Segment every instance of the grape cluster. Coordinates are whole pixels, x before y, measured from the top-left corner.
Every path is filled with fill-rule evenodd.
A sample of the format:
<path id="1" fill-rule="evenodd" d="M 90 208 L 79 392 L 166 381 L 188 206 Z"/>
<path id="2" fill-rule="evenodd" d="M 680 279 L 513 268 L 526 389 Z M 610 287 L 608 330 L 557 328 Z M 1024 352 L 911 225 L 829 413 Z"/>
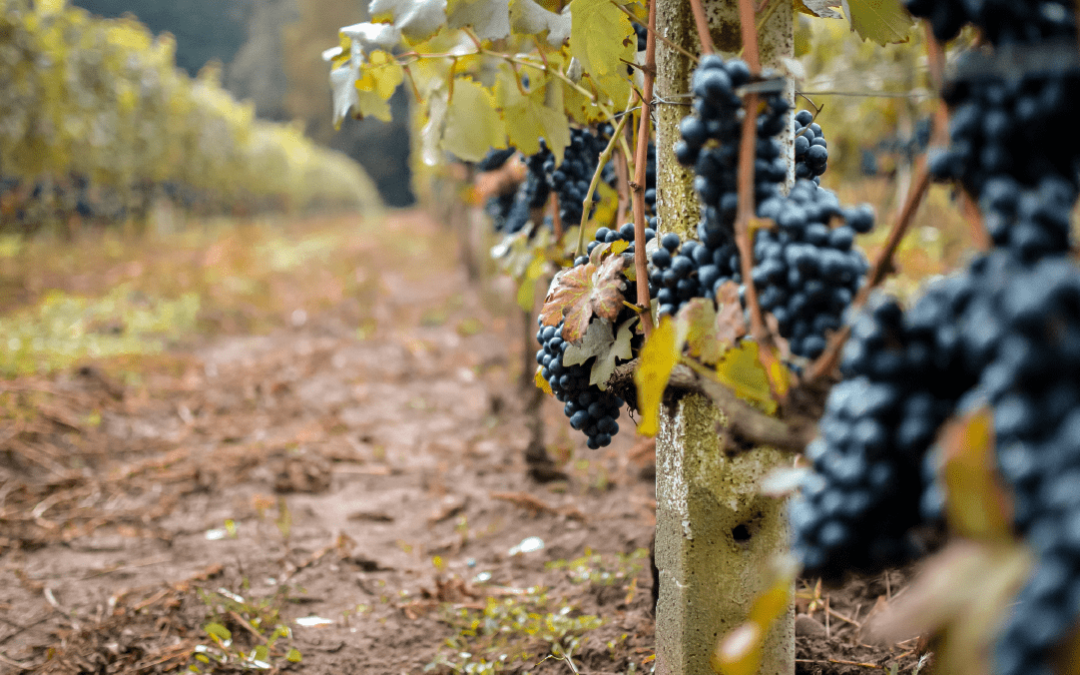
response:
<path id="1" fill-rule="evenodd" d="M 1070 0 L 1039 0 L 1017 3 L 1006 0 L 905 0 L 906 7 L 913 15 L 926 18 L 930 21 L 935 38 L 943 43 L 956 37 L 965 23 L 972 23 L 979 27 L 988 41 L 995 45 L 1027 44 L 1046 41 L 1050 39 L 1076 37 L 1075 6 Z"/>
<path id="2" fill-rule="evenodd" d="M 707 231 L 704 225 L 699 225 L 699 234 L 705 234 L 700 241 L 682 242 L 677 234 L 667 233 L 660 238 L 660 246 L 652 252 L 649 276 L 650 296 L 656 298 L 659 304 L 658 316 L 675 315 L 681 306 L 691 299 L 699 297 L 714 299 L 720 286 L 727 281 L 740 282 L 738 251 L 732 239 L 717 243 L 720 238 L 706 236 L 719 229 Z"/>
<path id="3" fill-rule="evenodd" d="M 759 205 L 758 216 L 774 220 L 777 230 L 760 230 L 755 237 L 753 278 L 762 310 L 773 314 L 777 321 L 780 334 L 789 340 L 791 352 L 796 355 L 815 359 L 824 351 L 828 333 L 841 327 L 843 314 L 859 290 L 869 266 L 864 255 L 853 246 L 856 234 L 869 232 L 874 224 L 874 214 L 868 205 L 843 210 L 834 193 L 819 187 L 811 180 L 798 181 L 785 198 L 773 198 Z M 834 218 L 843 218 L 844 224 L 829 227 Z"/>
<path id="4" fill-rule="evenodd" d="M 583 364 L 568 366 L 563 366 L 563 355 L 570 344 L 562 339 L 563 323 L 556 327 L 541 325 L 535 337 L 542 348 L 537 353 L 537 363 L 542 366 L 542 374 L 549 384 L 556 399 L 565 404 L 564 413 L 570 420 L 571 427 L 584 433 L 588 437 L 587 446 L 592 449 L 606 447 L 619 430 L 617 420 L 624 401 L 613 393 L 589 384 L 592 359 Z"/>
<path id="5" fill-rule="evenodd" d="M 812 179 L 816 184 L 820 184 L 820 177 L 827 169 L 828 152 L 827 145 L 822 129 L 814 120 L 814 114 L 807 110 L 801 110 L 794 116 L 794 124 L 795 138 L 794 142 L 795 156 L 795 179 Z"/>
<path id="6" fill-rule="evenodd" d="M 1080 614 L 1080 545 L 1080 491 L 1076 490 L 1080 474 L 1080 272 L 1071 260 L 1057 255 L 1029 264 L 1001 252 L 978 262 L 984 270 L 984 284 L 971 306 L 960 337 L 982 375 L 977 388 L 969 396 L 969 407 L 992 405 L 998 466 L 1013 495 L 1013 517 L 1017 532 L 1025 537 L 1037 560 L 1035 569 L 1019 595 L 997 644 L 995 672 L 1001 675 L 1051 672 L 1048 665 L 1058 642 L 1068 634 Z"/>
<path id="7" fill-rule="evenodd" d="M 626 241 L 630 245 L 625 249 L 624 254 L 633 254 L 635 250 L 634 234 L 635 230 L 633 223 L 626 223 L 617 230 L 604 227 L 598 228 L 593 241 L 588 244 L 586 254 L 578 257 L 574 262 L 575 266 L 586 264 L 594 249 L 601 244 L 619 241 Z M 655 238 L 656 234 L 655 230 L 650 227 L 645 228 L 645 240 L 647 244 Z"/>
<path id="8" fill-rule="evenodd" d="M 607 143 L 601 134 L 595 135 L 587 130 L 572 128 L 571 133 L 571 141 L 565 150 L 563 162 L 556 168 L 553 155 L 546 158 L 543 168 L 558 198 L 561 219 L 565 227 L 580 224 L 583 202 L 596 169 L 599 157 Z"/>
<path id="9" fill-rule="evenodd" d="M 873 572 L 908 560 L 922 551 L 914 533 L 924 520 L 940 520 L 940 491 L 926 471 L 928 451 L 942 425 L 977 380 L 979 370 L 971 357 L 972 351 L 957 326 L 965 312 L 971 312 L 971 299 L 986 282 L 986 275 L 967 273 L 945 279 L 931 287 L 906 314 L 895 300 L 881 298 L 855 320 L 840 364 L 845 380 L 832 389 L 819 427 L 820 435 L 806 450 L 814 468 L 789 506 L 796 554 L 810 573 L 836 579 L 846 570 Z"/>
<path id="10" fill-rule="evenodd" d="M 1013 525 L 1036 555 L 1035 569 L 1013 604 L 996 643 L 993 668 L 994 675 L 1051 674 L 1054 651 L 1080 618 L 1080 357 L 1080 271 L 1070 256 L 1070 213 L 1077 199 L 1080 147 L 1072 142 L 1071 115 L 1080 102 L 1080 75 L 1044 58 L 1036 70 L 1023 70 L 1031 55 L 1062 40 L 1075 55 L 1076 27 L 1073 3 L 1043 0 L 1019 4 L 993 0 L 907 0 L 911 13 L 929 18 L 938 40 L 953 38 L 965 22 L 974 22 L 992 49 L 964 54 L 943 94 L 952 111 L 949 148 L 931 159 L 930 169 L 937 177 L 955 179 L 977 200 L 995 249 L 971 262 L 966 270 L 931 287 L 905 314 L 894 301 L 885 303 L 854 323 L 842 366 L 847 379 L 830 393 L 820 435 L 807 450 L 814 468 L 791 505 L 795 550 L 809 571 L 835 576 L 846 569 L 873 569 L 903 560 L 917 551 L 910 534 L 921 521 L 941 521 L 947 493 L 936 477 L 941 459 L 926 450 L 947 417 L 988 407 L 993 414 L 998 471 L 1012 493 Z"/>
<path id="11" fill-rule="evenodd" d="M 708 229 L 720 228 L 731 233 L 738 204 L 737 185 L 737 169 L 742 130 L 743 102 L 734 90 L 750 81 L 750 70 L 744 61 L 735 59 L 725 62 L 718 55 L 705 55 L 691 78 L 695 115 L 685 117 L 680 124 L 681 141 L 674 148 L 676 159 L 685 166 L 693 166 L 695 171 L 694 185 L 702 205 L 703 219 Z M 789 123 L 786 118 L 791 105 L 780 93 L 764 96 L 765 110 L 758 115 L 755 154 L 754 189 L 756 204 L 780 194 L 780 186 L 786 182 L 787 170 L 780 145 L 775 139 Z M 715 146 L 709 141 L 717 141 L 719 145 Z"/>
<path id="12" fill-rule="evenodd" d="M 906 0 L 911 13 L 928 18 L 938 39 L 951 39 L 966 22 L 974 23 L 994 51 L 966 51 L 958 60 L 955 76 L 944 85 L 943 98 L 951 109 L 949 149 L 933 156 L 929 167 L 936 178 L 955 179 L 980 203 L 995 244 L 1016 249 L 1028 261 L 1069 250 L 1068 223 L 1072 205 L 1077 199 L 1079 158 L 1076 144 L 1063 141 L 1074 136 L 1074 112 L 1080 104 L 1080 75 L 1075 68 L 1076 22 L 1074 5 L 1064 0 L 1041 0 L 1017 4 L 998 0 L 966 1 Z M 1052 50 L 1059 49 L 1064 56 L 1055 56 Z"/>

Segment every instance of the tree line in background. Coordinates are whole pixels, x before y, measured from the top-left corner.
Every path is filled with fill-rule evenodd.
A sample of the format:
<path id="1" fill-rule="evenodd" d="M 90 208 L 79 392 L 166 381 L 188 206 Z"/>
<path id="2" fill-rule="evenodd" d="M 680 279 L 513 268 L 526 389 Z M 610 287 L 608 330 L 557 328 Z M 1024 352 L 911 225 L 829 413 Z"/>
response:
<path id="1" fill-rule="evenodd" d="M 208 69 L 194 80 L 174 65 L 175 42 L 167 35 L 156 38 L 141 24 L 129 18 L 111 20 L 95 18 L 82 9 L 32 5 L 26 0 L 1 0 L 0 9 L 0 176 L 3 180 L 0 220 L 6 229 L 25 230 L 74 219 L 107 221 L 144 219 L 153 201 L 163 198 L 188 211 L 201 215 L 370 204 L 376 199 L 366 174 L 349 158 L 316 145 L 298 127 L 257 120 L 252 104 L 236 102 L 221 86 L 216 69 Z"/>

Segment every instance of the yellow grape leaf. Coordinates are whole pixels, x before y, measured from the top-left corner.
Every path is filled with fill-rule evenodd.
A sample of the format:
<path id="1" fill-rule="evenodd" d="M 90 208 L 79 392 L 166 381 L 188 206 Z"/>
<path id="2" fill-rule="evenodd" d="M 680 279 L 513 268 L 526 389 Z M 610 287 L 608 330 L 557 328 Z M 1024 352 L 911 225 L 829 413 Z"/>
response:
<path id="1" fill-rule="evenodd" d="M 560 321 L 564 322 L 562 336 L 569 343 L 579 343 L 583 338 L 590 322 L 594 315 L 614 321 L 622 310 L 626 285 L 622 273 L 626 263 L 622 256 L 612 256 L 598 265 L 591 262 L 558 273 L 553 280 L 541 312 L 542 325 L 556 326 Z"/>
<path id="2" fill-rule="evenodd" d="M 676 322 L 679 328 L 679 334 L 684 336 L 689 355 L 707 364 L 715 364 L 719 363 L 729 345 L 720 339 L 717 329 L 717 316 L 714 303 L 704 298 L 695 298 L 682 305 L 676 316 Z"/>
<path id="3" fill-rule="evenodd" d="M 994 542 L 1011 540 L 1011 506 L 1008 494 L 998 477 L 996 469 L 994 428 L 992 412 L 986 407 L 947 424 L 940 437 L 940 444 L 944 454 L 942 474 L 946 489 L 946 511 L 950 525 L 959 534 L 970 539 Z"/>
<path id="4" fill-rule="evenodd" d="M 676 329 L 673 321 L 667 317 L 662 317 L 659 323 L 645 343 L 640 352 L 640 363 L 634 377 L 638 394 L 638 406 L 642 416 L 638 429 L 639 434 L 652 437 L 658 433 L 660 407 L 667 384 L 680 355 L 676 339 Z"/>
<path id="5" fill-rule="evenodd" d="M 558 47 L 570 36 L 571 26 L 571 20 L 569 16 L 552 12 L 532 0 L 509 0 L 511 29 L 515 33 L 528 36 L 533 35 L 539 36 L 546 32 L 548 44 Z"/>
<path id="6" fill-rule="evenodd" d="M 536 257 L 532 258 L 521 280 L 517 296 L 518 303 L 521 308 L 531 313 L 534 307 L 536 282 L 542 276 L 546 266 L 542 251 L 534 251 L 530 252 Z"/>
<path id="7" fill-rule="evenodd" d="M 446 22 L 446 0 L 372 0 L 368 8 L 373 22 L 384 23 L 389 20 L 401 33 L 404 38 L 411 43 L 426 40 L 436 33 Z"/>
<path id="8" fill-rule="evenodd" d="M 561 92 L 561 87 L 548 78 L 542 78 L 538 75 L 530 77 L 532 90 L 523 95 L 519 88 L 517 78 L 511 68 L 506 67 L 501 72 L 495 88 L 495 96 L 502 113 L 510 143 L 528 157 L 539 152 L 539 139 L 543 137 L 554 154 L 557 166 L 562 164 L 565 148 L 569 145 L 571 136 L 567 118 L 560 100 L 557 106 L 547 106 L 548 91 Z"/>
<path id="9" fill-rule="evenodd" d="M 631 84 L 624 61 L 634 63 L 636 48 L 636 36 L 629 18 L 610 0 L 572 0 L 570 7 L 572 22 L 570 37 L 570 50 L 601 91 L 617 104 L 622 105 L 627 101 L 631 91 Z"/>
<path id="10" fill-rule="evenodd" d="M 62 11 L 66 4 L 66 0 L 35 0 L 34 6 L 38 13 L 45 16 L 58 13 Z"/>
<path id="11" fill-rule="evenodd" d="M 543 377 L 542 371 L 543 367 L 539 365 L 534 376 L 534 382 L 536 386 L 550 396 L 554 395 L 549 382 Z"/>
<path id="12" fill-rule="evenodd" d="M 498 40 L 509 36 L 511 28 L 510 23 L 509 4 L 508 0 L 450 0 L 447 7 L 448 24 L 450 28 L 455 29 L 470 26 L 477 37 L 483 40 Z"/>
<path id="13" fill-rule="evenodd" d="M 494 96 L 479 83 L 470 79 L 460 78 L 455 81 L 453 92 L 446 115 L 445 129 L 442 139 L 442 147 L 463 160 L 477 162 L 481 160 L 491 148 L 507 148 L 505 126 L 495 109 Z"/>
<path id="14" fill-rule="evenodd" d="M 909 41 L 909 32 L 915 21 L 904 7 L 901 0 L 842 0 L 843 10 L 850 24 L 852 31 L 857 32 L 863 40 L 871 39 L 882 45 L 890 43 L 903 43 Z"/>
<path id="15" fill-rule="evenodd" d="M 745 339 L 739 346 L 728 350 L 716 369 L 718 380 L 729 388 L 739 397 L 759 407 L 769 414 L 775 413 L 777 404 L 772 395 L 767 374 L 759 359 L 759 345 L 755 342 Z"/>
<path id="16" fill-rule="evenodd" d="M 724 637 L 710 656 L 710 664 L 715 672 L 724 675 L 756 675 L 761 665 L 762 651 L 762 644 L 765 632 L 759 624 L 751 622 L 743 624 Z"/>
<path id="17" fill-rule="evenodd" d="M 404 70 L 391 55 L 381 50 L 375 50 L 368 56 L 368 64 L 361 68 L 361 76 L 356 83 L 356 87 L 361 91 L 377 93 L 384 100 L 389 100 L 398 86 L 404 80 Z"/>
<path id="18" fill-rule="evenodd" d="M 769 587 L 754 600 L 746 622 L 718 641 L 716 649 L 710 656 L 710 664 L 715 672 L 725 675 L 755 675 L 759 669 L 764 641 L 772 625 L 792 607 L 791 595 L 796 574 L 796 565 L 782 565 L 782 569 L 776 571 Z"/>

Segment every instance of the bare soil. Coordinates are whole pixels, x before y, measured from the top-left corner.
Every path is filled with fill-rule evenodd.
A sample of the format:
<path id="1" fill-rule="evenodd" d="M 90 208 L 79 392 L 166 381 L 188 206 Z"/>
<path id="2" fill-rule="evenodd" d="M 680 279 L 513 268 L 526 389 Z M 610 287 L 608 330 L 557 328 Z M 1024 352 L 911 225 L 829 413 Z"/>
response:
<path id="1" fill-rule="evenodd" d="M 0 401 L 8 417 L 0 431 L 0 672 L 81 673 L 162 673 L 197 668 L 221 673 L 251 665 L 240 658 L 262 643 L 269 671 L 384 675 L 443 671 L 504 656 L 504 672 L 569 673 L 568 663 L 544 659 L 558 642 L 571 647 L 580 673 L 650 672 L 653 658 L 652 582 L 646 553 L 654 527 L 653 445 L 625 429 L 605 451 L 589 451 L 565 423 L 557 401 L 543 403 L 547 447 L 568 478 L 543 484 L 529 479 L 523 457 L 529 439 L 525 395 L 516 383 L 522 359 L 521 322 L 499 280 L 471 284 L 456 263 L 451 234 L 413 211 L 348 234 L 367 293 L 301 313 L 292 310 L 264 334 L 222 331 L 174 345 L 166 354 L 132 361 L 88 362 L 52 375 L 0 380 Z M 918 644 L 863 645 L 860 625 L 869 614 L 902 590 L 903 574 L 854 583 L 830 594 L 803 583 L 797 673 L 831 674 L 917 669 Z M 290 633 L 268 645 L 280 624 Z M 209 635 L 224 626 L 230 640 Z M 294 647 L 303 660 L 288 660 Z"/>

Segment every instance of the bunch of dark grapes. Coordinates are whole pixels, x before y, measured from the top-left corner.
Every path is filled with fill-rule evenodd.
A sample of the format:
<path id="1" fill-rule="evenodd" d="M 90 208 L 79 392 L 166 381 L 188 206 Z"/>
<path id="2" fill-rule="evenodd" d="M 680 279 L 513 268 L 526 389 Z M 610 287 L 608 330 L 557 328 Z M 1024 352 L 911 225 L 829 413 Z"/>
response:
<path id="1" fill-rule="evenodd" d="M 976 383 L 978 371 L 972 368 L 956 323 L 984 279 L 979 275 L 963 274 L 935 284 L 906 315 L 893 299 L 880 299 L 854 321 L 841 366 L 846 379 L 832 389 L 819 428 L 820 435 L 805 451 L 814 468 L 790 504 L 790 510 L 795 552 L 809 573 L 835 579 L 848 570 L 872 572 L 909 560 L 923 551 L 914 534 L 923 521 L 920 508 L 935 488 L 923 469 L 928 451 L 944 421 L 952 414 L 962 396 Z"/>
<path id="2" fill-rule="evenodd" d="M 557 168 L 553 156 L 546 157 L 543 169 L 550 178 L 550 184 L 556 192 L 559 202 L 560 216 L 565 228 L 581 222 L 583 202 L 597 167 L 599 157 L 607 143 L 601 134 L 595 135 L 587 130 L 572 128 L 571 133 L 571 141 L 565 150 L 563 162 Z"/>
<path id="3" fill-rule="evenodd" d="M 942 96 L 951 109 L 949 149 L 933 156 L 929 167 L 936 178 L 957 180 L 981 205 L 996 246 L 1015 248 L 1026 260 L 1069 251 L 1068 223 L 1072 205 L 1077 199 L 1079 158 L 1076 144 L 1062 141 L 1073 137 L 1075 112 L 1080 103 L 1080 75 L 1074 66 L 1077 31 L 1074 3 L 1058 0 L 1012 3 L 996 0 L 973 2 L 954 0 L 907 0 L 908 9 L 915 15 L 928 18 L 938 39 L 952 39 L 966 22 L 974 24 L 994 51 L 966 51 L 958 60 L 953 78 L 945 84 Z"/>
<path id="4" fill-rule="evenodd" d="M 751 72 L 745 62 L 736 58 L 726 62 L 716 54 L 703 57 L 692 78 L 693 104 L 696 115 L 685 117 L 680 124 L 681 141 L 676 144 L 674 152 L 678 161 L 685 166 L 693 166 L 695 170 L 694 186 L 702 205 L 703 219 L 708 229 L 719 228 L 731 232 L 738 205 L 737 184 L 737 167 L 744 112 L 742 99 L 735 93 L 735 89 L 749 82 Z M 754 192 L 756 204 L 780 194 L 780 186 L 786 182 L 787 170 L 780 144 L 774 139 L 786 128 L 790 103 L 779 93 L 764 96 L 765 110 L 758 115 L 754 173 L 755 181 Z"/>
<path id="5" fill-rule="evenodd" d="M 589 384 L 592 359 L 580 365 L 563 366 L 563 355 L 570 344 L 562 339 L 562 322 L 556 327 L 542 325 L 536 335 L 541 348 L 537 353 L 537 363 L 542 366 L 542 374 L 549 384 L 556 399 L 565 404 L 564 413 L 570 420 L 571 427 L 584 433 L 588 437 L 587 446 L 592 449 L 606 447 L 619 430 L 617 420 L 624 401 L 612 392 Z"/>
<path id="6" fill-rule="evenodd" d="M 1012 491 L 1014 526 L 1035 553 L 1037 562 L 1030 578 L 1017 597 L 996 647 L 995 674 L 1049 673 L 1053 651 L 1071 632 L 1080 612 L 1080 545 L 1080 355 L 1080 272 L 1071 260 L 1058 256 L 1028 264 L 1003 251 L 977 261 L 983 282 L 961 323 L 960 338 L 973 367 L 980 367 L 981 378 L 966 407 L 992 406 L 999 471 Z"/>
<path id="7" fill-rule="evenodd" d="M 865 257 L 854 245 L 855 234 L 870 232 L 874 224 L 874 214 L 868 205 L 846 210 L 842 209 L 834 193 L 819 187 L 812 181 L 803 180 L 796 183 L 786 197 L 774 197 L 758 206 L 758 216 L 773 219 L 777 226 L 775 230 L 760 230 L 755 237 L 753 279 L 761 308 L 776 318 L 780 335 L 788 339 L 792 354 L 814 359 L 824 351 L 828 333 L 841 327 L 843 314 L 854 298 L 863 282 L 869 266 Z M 845 223 L 831 228 L 830 223 L 841 217 Z"/>
<path id="8" fill-rule="evenodd" d="M 994 45 L 1010 45 L 1040 43 L 1056 39 L 1076 37 L 1075 5 L 1069 0 L 1037 0 L 1019 3 L 1002 0 L 904 0 L 908 10 L 915 16 L 927 18 L 930 22 L 936 39 L 945 42 L 955 38 L 964 24 L 971 23 L 979 27 L 988 41 Z"/>
<path id="9" fill-rule="evenodd" d="M 794 117 L 795 179 L 812 179 L 816 184 L 820 184 L 820 177 L 827 169 L 828 152 L 827 145 L 822 129 L 814 120 L 814 114 L 807 110 L 800 110 Z"/>
<path id="10" fill-rule="evenodd" d="M 633 254 L 635 250 L 634 233 L 635 229 L 633 223 L 626 223 L 617 230 L 604 227 L 598 228 L 593 241 L 588 244 L 586 253 L 575 260 L 575 266 L 585 264 L 589 261 L 589 256 L 597 246 L 606 243 L 612 243 L 618 241 L 626 241 L 630 245 L 625 249 L 624 254 Z M 656 237 L 656 233 L 652 228 L 646 226 L 645 233 L 646 244 Z"/>
<path id="11" fill-rule="evenodd" d="M 658 316 L 675 315 L 681 306 L 693 298 L 715 298 L 721 285 L 728 281 L 741 282 L 738 267 L 739 255 L 732 239 L 711 247 L 717 238 L 683 242 L 676 233 L 667 233 L 660 238 L 660 246 L 652 252 L 649 279 L 651 296 L 659 302 Z M 701 225 L 699 231 L 706 227 Z"/>

